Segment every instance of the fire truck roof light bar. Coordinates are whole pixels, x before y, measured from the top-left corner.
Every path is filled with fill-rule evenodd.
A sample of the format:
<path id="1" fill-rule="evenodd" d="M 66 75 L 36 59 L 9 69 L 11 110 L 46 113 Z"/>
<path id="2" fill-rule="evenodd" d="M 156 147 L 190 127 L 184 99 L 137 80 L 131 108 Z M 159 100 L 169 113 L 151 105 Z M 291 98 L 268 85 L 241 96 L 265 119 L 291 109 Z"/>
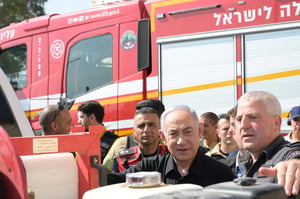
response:
<path id="1" fill-rule="evenodd" d="M 183 13 L 192 12 L 206 10 L 210 9 L 219 8 L 221 7 L 221 4 L 218 4 L 214 5 L 202 7 L 190 9 L 177 11 L 169 12 L 167 13 L 170 15 L 182 14 Z"/>

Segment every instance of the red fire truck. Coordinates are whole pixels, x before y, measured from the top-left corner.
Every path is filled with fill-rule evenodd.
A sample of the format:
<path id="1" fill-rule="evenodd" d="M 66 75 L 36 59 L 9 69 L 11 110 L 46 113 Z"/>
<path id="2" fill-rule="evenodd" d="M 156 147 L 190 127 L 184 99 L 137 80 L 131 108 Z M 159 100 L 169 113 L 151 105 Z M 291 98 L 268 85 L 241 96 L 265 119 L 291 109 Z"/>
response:
<path id="1" fill-rule="evenodd" d="M 268 196 L 274 199 L 278 198 L 282 199 L 286 198 L 283 186 L 276 184 L 265 184 L 255 183 L 254 179 L 244 178 L 235 182 L 229 182 L 212 185 L 203 189 L 201 186 L 190 184 L 169 185 L 161 184 L 161 178 L 159 172 L 144 172 L 132 173 L 128 176 L 131 180 L 126 183 L 106 186 L 107 180 L 106 171 L 103 167 L 99 165 L 101 158 L 99 149 L 100 145 L 99 132 L 103 132 L 103 126 L 91 126 L 88 132 L 77 131 L 81 128 L 75 127 L 70 135 L 40 136 L 35 136 L 28 120 L 11 86 L 1 68 L 0 69 L 0 178 L 0 198 L 19 199 L 71 199 L 118 198 L 153 198 L 154 196 L 160 198 L 186 198 L 204 196 L 207 198 L 236 198 L 242 195 L 246 198 L 264 198 Z"/>
<path id="2" fill-rule="evenodd" d="M 79 103 L 88 100 L 96 100 L 105 106 L 105 126 L 121 136 L 131 133 L 132 121 L 136 103 L 146 98 L 160 98 L 167 108 L 176 104 L 186 104 L 194 108 L 200 114 L 207 111 L 219 113 L 225 112 L 235 105 L 237 100 L 243 93 L 253 90 L 265 90 L 274 93 L 280 100 L 283 110 L 283 118 L 287 118 L 290 108 L 295 105 L 299 105 L 300 97 L 297 87 L 300 83 L 300 0 L 255 0 L 225 1 L 212 0 L 208 1 L 196 0 L 131 0 L 133 1 L 117 2 L 78 12 L 48 15 L 26 20 L 20 23 L 15 23 L 0 30 L 0 66 L 9 78 L 30 121 L 35 129 L 39 128 L 38 124 L 39 113 L 47 104 L 56 104 L 61 96 L 76 100 L 72 110 L 76 122 L 76 110 Z M 284 120 L 282 129 L 287 131 L 288 127 Z"/>

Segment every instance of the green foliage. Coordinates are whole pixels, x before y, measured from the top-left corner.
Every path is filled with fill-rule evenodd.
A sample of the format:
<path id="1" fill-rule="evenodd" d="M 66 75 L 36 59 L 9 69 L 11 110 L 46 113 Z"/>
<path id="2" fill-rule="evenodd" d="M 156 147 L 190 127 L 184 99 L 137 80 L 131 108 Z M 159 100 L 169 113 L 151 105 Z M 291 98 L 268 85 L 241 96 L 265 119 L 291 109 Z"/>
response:
<path id="1" fill-rule="evenodd" d="M 24 45 L 20 45 L 10 48 L 6 49 L 6 50 L 1 52 L 0 57 L 0 68 L 2 69 L 13 86 L 15 90 L 17 90 L 25 87 L 27 82 L 26 75 L 26 61 L 27 53 L 26 46 Z"/>
<path id="2" fill-rule="evenodd" d="M 18 73 L 21 71 L 27 70 L 26 69 L 26 47 L 25 45 L 21 45 L 9 49 L 0 54 L 0 66 L 1 67 L 5 74 L 13 74 Z"/>
<path id="3" fill-rule="evenodd" d="M 39 16 L 45 15 L 44 7 L 44 3 L 48 1 L 46 0 L 0 0 L 0 28 L 2 28 L 9 25 L 10 23 L 14 23 L 23 21 L 23 20 Z"/>

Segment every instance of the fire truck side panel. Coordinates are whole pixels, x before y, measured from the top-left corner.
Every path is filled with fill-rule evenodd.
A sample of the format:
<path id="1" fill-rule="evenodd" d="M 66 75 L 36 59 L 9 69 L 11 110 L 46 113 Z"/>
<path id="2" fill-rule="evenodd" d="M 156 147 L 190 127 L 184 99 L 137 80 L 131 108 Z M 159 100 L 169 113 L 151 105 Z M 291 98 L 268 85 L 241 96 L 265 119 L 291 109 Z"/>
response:
<path id="1" fill-rule="evenodd" d="M 221 113 L 225 112 L 234 106 L 234 98 L 235 94 L 234 84 L 235 64 L 234 37 L 225 37 L 223 38 L 216 38 L 203 40 L 187 41 L 183 41 L 171 43 L 165 43 L 161 44 L 159 56 L 160 56 L 160 65 L 161 76 L 160 76 L 162 96 L 163 101 L 169 106 L 183 103 L 188 104 L 196 110 L 200 114 L 207 111 L 212 111 L 217 113 Z"/>
<path id="2" fill-rule="evenodd" d="M 93 9 L 61 15 L 44 16 L 15 24 L 0 30 L 0 50 L 19 44 L 25 43 L 27 48 L 27 85 L 17 92 L 25 111 L 29 112 L 33 122 L 38 120 L 38 114 L 46 104 L 56 103 L 61 96 L 77 98 L 71 112 L 76 123 L 76 109 L 81 101 L 96 100 L 105 106 L 106 115 L 104 121 L 108 129 L 115 129 L 117 134 L 123 135 L 131 132 L 135 103 L 145 98 L 160 98 L 167 108 L 176 104 L 189 104 L 200 114 L 206 111 L 213 111 L 219 114 L 225 112 L 236 104 L 238 98 L 247 91 L 262 89 L 274 93 L 280 100 L 283 110 L 282 117 L 286 118 L 291 107 L 299 104 L 299 97 L 294 90 L 294 85 L 300 85 L 299 57 L 300 1 L 287 0 L 243 1 L 217 1 L 183 0 L 179 1 L 159 0 L 135 1 L 135 0 L 100 7 Z M 150 19 L 151 69 L 137 72 L 137 22 L 144 17 Z M 79 71 L 80 67 L 87 68 L 107 69 L 98 75 L 90 70 Z M 284 118 L 282 129 L 289 129 Z"/>
<path id="3" fill-rule="evenodd" d="M 33 36 L 31 49 L 32 53 L 32 62 L 31 66 L 32 70 L 31 77 L 32 81 L 31 85 L 32 89 L 31 94 L 31 98 L 34 98 L 47 95 L 48 85 L 48 52 L 48 34 L 46 33 L 44 34 L 40 34 Z"/>
<path id="4" fill-rule="evenodd" d="M 29 100 L 30 104 L 30 109 L 26 110 L 30 112 L 30 121 L 36 126 L 38 118 L 37 111 L 33 112 L 29 110 L 36 110 L 40 111 L 44 107 L 48 105 L 48 99 L 49 77 L 48 56 L 49 52 L 48 51 L 48 33 L 43 33 L 45 34 L 40 34 L 33 36 L 33 39 L 31 48 L 32 56 L 28 56 L 28 60 L 32 57 L 32 64 L 27 66 L 31 66 L 32 72 L 28 75 L 31 75 L 32 79 L 31 83 L 29 87 L 31 92 Z"/>
<path id="5" fill-rule="evenodd" d="M 151 20 L 153 71 L 158 67 L 159 93 L 160 97 L 167 107 L 179 103 L 191 105 L 200 114 L 206 111 L 213 111 L 219 114 L 226 111 L 234 105 L 241 94 L 248 91 L 260 89 L 272 92 L 279 98 L 283 109 L 282 117 L 286 118 L 292 106 L 299 104 L 299 97 L 294 90 L 294 86 L 300 84 L 299 71 L 299 59 L 300 51 L 295 47 L 299 45 L 299 36 L 300 20 L 299 13 L 300 3 L 296 1 L 263 1 L 254 2 L 246 1 L 237 3 L 210 1 L 187 1 L 158 1 L 148 2 L 146 7 L 150 15 Z M 285 118 L 282 123 L 282 131 L 289 130 Z M 156 76 L 155 71 L 148 80 Z"/>
<path id="6" fill-rule="evenodd" d="M 120 63 L 120 67 L 119 71 L 120 79 L 121 82 L 123 78 L 126 78 L 133 75 L 137 73 L 137 64 L 136 60 L 137 52 L 137 44 L 136 46 L 137 40 L 137 23 L 136 21 L 128 23 L 120 24 L 120 47 L 120 57 L 119 55 Z M 131 78 L 132 80 L 135 78 Z"/>
<path id="7" fill-rule="evenodd" d="M 119 73 L 120 77 L 119 81 L 118 100 L 118 120 L 120 129 L 129 128 L 131 132 L 131 127 L 133 123 L 132 119 L 134 114 L 135 104 L 143 99 L 143 93 L 146 92 L 143 88 L 143 84 L 144 80 L 143 76 L 143 72 L 138 72 L 137 69 L 137 21 L 133 21 L 128 23 L 120 24 L 120 28 L 119 59 Z"/>
<path id="8" fill-rule="evenodd" d="M 156 19 L 151 22 L 151 27 L 153 32 L 159 31 L 158 36 L 168 36 L 201 32 L 210 32 L 224 30 L 235 29 L 263 25 L 269 25 L 277 23 L 296 21 L 299 20 L 299 2 L 297 1 L 288 0 L 283 2 L 281 1 L 268 0 L 264 1 L 245 1 L 241 2 L 231 1 L 233 2 L 227 1 L 220 2 L 216 0 L 208 1 L 201 1 L 186 0 L 182 1 L 162 1 L 154 2 L 147 8 L 152 10 L 151 15 L 152 19 Z M 165 17 L 157 17 L 162 15 L 163 13 Z"/>
<path id="9" fill-rule="evenodd" d="M 141 17 L 141 11 L 143 8 L 143 1 L 129 1 L 129 2 L 107 6 L 99 7 L 92 9 L 70 13 L 58 15 L 52 17 L 49 26 L 49 31 L 56 30 L 63 28 L 74 27 L 79 26 L 80 29 L 84 26 L 88 27 L 89 30 L 91 27 L 96 28 L 104 27 L 116 24 L 122 24 L 131 21 L 135 21 Z M 80 30 L 84 31 L 85 29 Z"/>
<path id="10" fill-rule="evenodd" d="M 287 112 L 294 106 L 299 105 L 300 97 L 297 93 L 296 88 L 300 83 L 300 51 L 298 46 L 300 45 L 300 28 L 297 29 L 276 31 L 245 35 L 245 69 L 244 73 L 246 78 L 246 91 L 261 89 L 269 91 L 275 94 L 280 100 L 283 110 Z M 284 120 L 282 128 L 287 130 L 288 128 Z"/>

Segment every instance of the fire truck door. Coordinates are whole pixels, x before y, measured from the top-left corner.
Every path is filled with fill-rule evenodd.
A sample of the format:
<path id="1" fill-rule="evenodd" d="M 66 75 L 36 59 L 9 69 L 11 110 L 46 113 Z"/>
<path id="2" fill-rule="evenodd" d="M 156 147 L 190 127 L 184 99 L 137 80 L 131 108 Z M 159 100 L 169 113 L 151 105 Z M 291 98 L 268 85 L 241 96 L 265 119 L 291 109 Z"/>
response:
<path id="1" fill-rule="evenodd" d="M 48 53 L 48 33 L 42 34 L 36 35 L 32 37 L 32 46 L 31 50 L 32 56 L 31 64 L 32 68 L 31 78 L 32 80 L 30 94 L 30 109 L 35 111 L 31 112 L 30 118 L 34 129 L 40 129 L 38 120 L 39 118 L 39 111 L 48 105 L 49 72 Z"/>
<path id="2" fill-rule="evenodd" d="M 117 108 L 117 104 L 113 100 L 117 94 L 117 86 L 116 82 L 118 81 L 118 26 L 111 26 L 113 27 L 104 28 L 91 31 L 87 31 L 79 35 L 70 41 L 66 48 L 67 54 L 67 62 L 64 70 L 65 76 L 64 84 L 65 86 L 66 97 L 70 99 L 76 99 L 75 104 L 83 101 L 94 100 L 99 101 L 105 108 L 105 119 L 115 120 L 117 116 L 117 112 L 112 110 Z M 73 118 L 78 116 L 72 114 Z"/>

